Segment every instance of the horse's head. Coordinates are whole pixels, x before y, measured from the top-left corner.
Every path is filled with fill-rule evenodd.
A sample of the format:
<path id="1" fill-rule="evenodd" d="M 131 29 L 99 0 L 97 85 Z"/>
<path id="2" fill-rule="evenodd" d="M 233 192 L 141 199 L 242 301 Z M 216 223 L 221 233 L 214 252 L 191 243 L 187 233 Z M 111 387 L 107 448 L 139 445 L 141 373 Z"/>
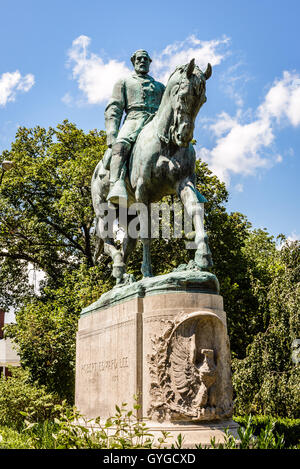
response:
<path id="1" fill-rule="evenodd" d="M 210 78 L 212 71 L 211 65 L 209 63 L 206 70 L 203 73 L 192 58 L 189 64 L 183 66 L 177 67 L 175 71 L 171 76 L 168 83 L 167 88 L 170 87 L 170 91 L 169 96 L 171 101 L 171 105 L 173 109 L 173 122 L 170 128 L 170 137 L 175 144 L 181 147 L 187 147 L 193 136 L 195 121 L 197 115 L 201 107 L 206 101 L 206 80 Z"/>

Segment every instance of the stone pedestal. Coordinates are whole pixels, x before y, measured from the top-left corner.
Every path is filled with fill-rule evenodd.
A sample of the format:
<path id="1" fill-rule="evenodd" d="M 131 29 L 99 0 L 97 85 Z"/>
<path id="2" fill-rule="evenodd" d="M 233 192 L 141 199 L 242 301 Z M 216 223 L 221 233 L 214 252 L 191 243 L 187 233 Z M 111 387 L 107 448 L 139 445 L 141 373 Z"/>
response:
<path id="1" fill-rule="evenodd" d="M 185 447 L 193 447 L 195 443 L 209 444 L 210 437 L 222 440 L 224 427 L 229 427 L 233 433 L 237 427 L 232 420 L 232 397 L 229 343 L 222 297 L 218 293 L 218 285 L 215 277 L 209 273 L 177 273 L 144 280 L 125 286 L 113 289 L 83 311 L 79 323 L 77 340 L 76 377 L 76 406 L 85 417 L 105 419 L 115 414 L 115 405 L 126 402 L 131 409 L 136 395 L 140 406 L 138 417 L 144 419 L 156 435 L 162 430 L 169 431 L 175 436 L 181 432 L 185 437 Z"/>

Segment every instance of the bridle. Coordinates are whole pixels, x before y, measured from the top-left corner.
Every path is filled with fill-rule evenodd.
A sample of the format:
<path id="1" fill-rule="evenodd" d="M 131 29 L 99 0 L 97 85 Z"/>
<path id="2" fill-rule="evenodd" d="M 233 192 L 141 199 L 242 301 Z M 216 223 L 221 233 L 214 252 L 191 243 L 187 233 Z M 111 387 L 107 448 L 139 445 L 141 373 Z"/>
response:
<path id="1" fill-rule="evenodd" d="M 191 72 L 188 76 L 187 71 L 189 65 L 183 67 L 182 66 L 177 69 L 179 71 L 181 67 L 182 73 L 181 79 L 178 84 L 173 86 L 177 86 L 177 89 L 174 94 L 177 97 L 175 106 L 173 106 L 173 122 L 170 127 L 170 136 L 173 142 L 174 140 L 174 136 L 176 132 L 181 121 L 180 116 L 181 118 L 182 105 L 180 101 L 180 92 L 184 87 L 184 85 L 188 82 L 190 87 L 192 77 L 196 75 Z M 201 71 L 197 68 L 200 74 L 199 79 L 201 82 L 199 89 L 199 93 L 196 93 L 196 96 L 200 99 L 204 93 L 204 99 L 202 99 L 199 108 L 203 105 L 206 100 L 205 93 L 205 82 L 206 84 L 205 78 Z M 193 125 L 195 117 L 191 116 L 189 112 L 185 112 L 185 120 L 188 125 Z M 193 91 L 195 88 L 193 85 Z"/>

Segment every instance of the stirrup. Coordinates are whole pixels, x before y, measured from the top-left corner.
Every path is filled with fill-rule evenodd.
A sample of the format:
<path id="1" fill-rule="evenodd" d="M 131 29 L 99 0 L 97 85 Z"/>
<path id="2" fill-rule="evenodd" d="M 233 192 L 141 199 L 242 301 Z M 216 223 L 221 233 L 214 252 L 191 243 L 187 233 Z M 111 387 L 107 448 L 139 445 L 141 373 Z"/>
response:
<path id="1" fill-rule="evenodd" d="M 107 201 L 112 203 L 123 207 L 127 207 L 128 197 L 124 180 L 122 179 L 118 179 L 113 185 L 110 189 L 109 193 L 107 197 Z"/>

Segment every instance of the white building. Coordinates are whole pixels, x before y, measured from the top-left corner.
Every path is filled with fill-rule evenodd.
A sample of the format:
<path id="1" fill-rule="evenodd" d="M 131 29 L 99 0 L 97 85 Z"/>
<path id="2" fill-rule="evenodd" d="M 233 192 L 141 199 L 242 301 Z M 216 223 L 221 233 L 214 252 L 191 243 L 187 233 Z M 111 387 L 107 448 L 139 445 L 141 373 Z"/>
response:
<path id="1" fill-rule="evenodd" d="M 5 339 L 3 336 L 3 327 L 5 323 L 5 311 L 0 308 L 0 377 L 7 375 L 7 368 L 10 366 L 20 366 L 20 361 L 19 357 L 17 353 L 13 348 L 12 344 L 11 339 Z"/>

